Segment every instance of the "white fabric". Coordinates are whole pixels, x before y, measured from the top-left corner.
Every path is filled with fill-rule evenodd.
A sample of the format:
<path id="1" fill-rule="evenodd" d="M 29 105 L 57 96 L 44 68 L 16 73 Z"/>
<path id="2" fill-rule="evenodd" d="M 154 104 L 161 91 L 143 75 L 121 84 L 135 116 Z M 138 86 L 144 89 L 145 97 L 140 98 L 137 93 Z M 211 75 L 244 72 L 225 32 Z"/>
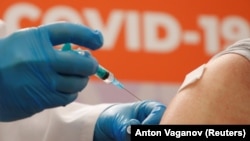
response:
<path id="1" fill-rule="evenodd" d="M 250 38 L 245 38 L 247 39 L 243 39 L 238 41 L 232 45 L 227 48 L 223 51 L 214 56 L 211 60 L 215 59 L 216 58 L 225 54 L 232 53 L 238 54 L 244 57 L 249 60 L 250 60 Z"/>
<path id="2" fill-rule="evenodd" d="M 6 34 L 6 26 L 4 22 L 0 19 L 0 38 L 4 37 Z"/>
<path id="3" fill-rule="evenodd" d="M 35 115 L 29 118 L 13 122 L 0 122 L 0 141 L 93 141 L 93 134 L 96 121 L 100 113 L 112 104 L 88 105 L 74 102 L 64 107 L 49 109 Z"/>

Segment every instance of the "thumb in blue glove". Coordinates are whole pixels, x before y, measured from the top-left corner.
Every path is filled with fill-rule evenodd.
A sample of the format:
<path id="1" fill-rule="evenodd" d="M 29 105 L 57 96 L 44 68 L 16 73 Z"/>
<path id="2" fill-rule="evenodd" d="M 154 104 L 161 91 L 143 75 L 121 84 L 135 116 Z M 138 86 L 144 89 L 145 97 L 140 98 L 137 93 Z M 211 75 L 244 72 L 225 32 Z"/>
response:
<path id="1" fill-rule="evenodd" d="M 116 104 L 108 108 L 104 111 L 102 112 L 97 121 L 95 126 L 94 135 L 94 141 L 128 141 L 130 140 L 130 136 L 127 132 L 127 128 L 131 125 L 154 125 L 159 124 L 162 117 L 166 108 L 167 107 L 163 104 L 159 102 L 153 101 L 139 101 L 139 102 L 120 104 Z"/>
<path id="2" fill-rule="evenodd" d="M 90 55 L 85 55 L 85 56 L 72 52 L 64 52 L 54 49 L 53 46 L 66 43 L 73 43 L 94 50 L 100 48 L 103 43 L 103 38 L 101 33 L 82 25 L 64 22 L 56 22 L 56 23 L 45 25 L 35 28 L 29 28 L 18 31 L 4 38 L 0 38 L 0 61 L 1 59 L 0 68 L 0 121 L 13 121 L 31 116 L 45 109 L 66 105 L 76 99 L 78 92 L 85 88 L 89 79 L 88 77 L 96 72 L 99 63 Z"/>

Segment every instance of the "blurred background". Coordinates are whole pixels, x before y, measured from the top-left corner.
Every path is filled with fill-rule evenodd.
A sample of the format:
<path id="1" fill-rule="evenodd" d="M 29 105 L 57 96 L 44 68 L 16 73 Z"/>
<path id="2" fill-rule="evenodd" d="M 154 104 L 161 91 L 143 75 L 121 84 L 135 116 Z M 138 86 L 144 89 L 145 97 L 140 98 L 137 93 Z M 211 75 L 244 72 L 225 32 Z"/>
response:
<path id="1" fill-rule="evenodd" d="M 155 100 L 168 104 L 176 93 L 186 74 L 202 64 L 207 62 L 212 56 L 220 51 L 228 45 L 240 39 L 250 37 L 250 16 L 249 12 L 250 0 L 187 0 L 128 0 L 104 0 L 55 0 L 51 1 L 31 0 L 2 0 L 0 6 L 0 18 L 7 23 L 7 33 L 10 33 L 21 28 L 40 25 L 63 20 L 86 25 L 94 29 L 100 30 L 104 36 L 104 45 L 100 50 L 92 51 L 92 55 L 96 57 L 100 63 L 114 74 L 125 86 L 129 90 L 137 96 L 144 100 L 146 99 Z M 77 101 L 89 104 L 94 104 L 110 102 L 131 102 L 137 100 L 125 91 L 107 84 L 92 76 L 88 85 L 79 95 Z"/>

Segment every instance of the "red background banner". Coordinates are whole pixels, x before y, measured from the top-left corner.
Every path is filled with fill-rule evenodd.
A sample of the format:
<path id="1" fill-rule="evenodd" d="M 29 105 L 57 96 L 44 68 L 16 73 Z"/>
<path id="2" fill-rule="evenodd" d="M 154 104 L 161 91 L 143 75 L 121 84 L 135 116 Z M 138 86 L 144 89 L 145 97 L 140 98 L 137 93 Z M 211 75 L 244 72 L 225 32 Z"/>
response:
<path id="1" fill-rule="evenodd" d="M 95 29 L 101 30 L 104 34 L 104 45 L 102 49 L 92 52 L 101 64 L 113 72 L 119 79 L 124 80 L 142 82 L 167 82 L 180 83 L 188 72 L 192 70 L 208 60 L 213 55 L 221 50 L 227 45 L 241 38 L 249 37 L 250 33 L 250 16 L 249 12 L 250 0 L 207 0 L 203 1 L 195 0 L 182 0 L 178 1 L 170 0 L 128 0 L 124 1 L 98 0 L 55 0 L 51 1 L 31 0 L 22 1 L 20 0 L 4 0 L 0 5 L 0 18 L 4 20 L 7 24 L 8 32 L 12 32 L 19 28 L 34 26 L 60 20 L 67 20 L 73 22 L 79 22 Z"/>

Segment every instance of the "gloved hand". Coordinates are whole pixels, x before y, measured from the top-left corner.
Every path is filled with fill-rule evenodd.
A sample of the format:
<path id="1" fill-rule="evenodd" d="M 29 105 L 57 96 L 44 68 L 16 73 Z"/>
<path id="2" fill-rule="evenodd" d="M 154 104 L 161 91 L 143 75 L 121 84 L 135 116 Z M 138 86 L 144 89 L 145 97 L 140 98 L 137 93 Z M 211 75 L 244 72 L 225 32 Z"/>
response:
<path id="1" fill-rule="evenodd" d="M 103 39 L 102 35 L 99 31 L 93 30 L 83 25 L 64 22 L 58 22 L 51 24 L 45 25 L 35 28 L 29 28 L 18 31 L 4 38 L 0 39 L 0 90 L 0 121 L 11 121 L 20 119 L 31 116 L 47 108 L 49 108 L 66 105 L 76 99 L 78 92 L 85 88 L 88 81 L 88 77 L 96 72 L 99 63 L 90 55 L 86 55 L 84 56 L 72 51 L 68 52 L 57 51 L 53 46 L 65 43 L 73 43 L 94 50 L 100 48 L 103 43 Z"/>
<path id="2" fill-rule="evenodd" d="M 128 141 L 130 140 L 130 136 L 127 132 L 127 127 L 131 125 L 152 125 L 159 124 L 160 121 L 163 115 L 166 108 L 166 106 L 165 105 L 155 101 L 140 101 L 138 102 L 121 104 L 117 104 L 110 107 L 103 111 L 99 117 L 96 123 L 94 133 L 94 141 Z"/>

